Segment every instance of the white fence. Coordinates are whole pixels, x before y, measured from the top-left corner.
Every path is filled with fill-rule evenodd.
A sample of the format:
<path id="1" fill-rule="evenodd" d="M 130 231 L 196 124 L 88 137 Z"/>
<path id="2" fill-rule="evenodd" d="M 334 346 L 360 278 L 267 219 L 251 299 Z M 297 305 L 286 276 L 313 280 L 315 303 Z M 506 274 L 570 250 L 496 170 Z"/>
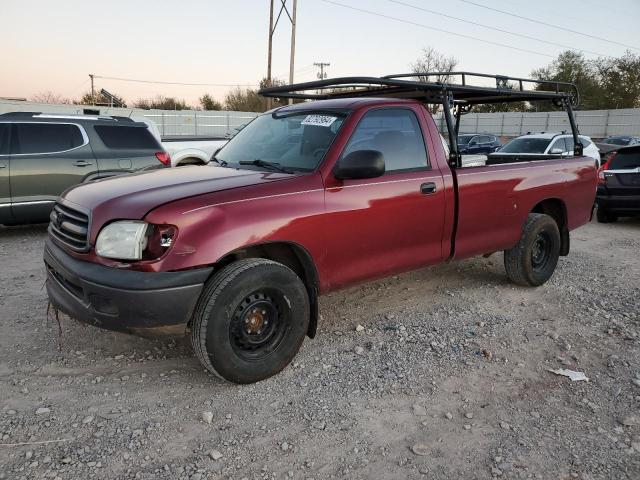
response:
<path id="1" fill-rule="evenodd" d="M 167 110 L 149 110 L 130 108 L 116 108 L 97 106 L 63 105 L 43 104 L 31 102 L 0 100 L 0 113 L 27 111 L 64 114 L 78 114 L 86 113 L 90 110 L 98 110 L 100 115 L 112 115 L 144 117 L 156 123 L 162 136 L 189 136 L 222 137 L 232 133 L 238 128 L 244 125 L 257 116 L 254 112 L 223 111 Z"/>
<path id="2" fill-rule="evenodd" d="M 470 113 L 462 116 L 460 126 L 460 133 L 490 133 L 495 135 L 508 137 L 517 136 L 531 132 L 558 132 L 563 130 L 570 131 L 568 116 L 564 111 L 554 111 L 552 112 L 516 112 L 494 113 Z M 596 138 L 603 138 L 613 135 L 633 135 L 640 136 L 640 109 L 619 109 L 611 110 L 575 111 L 575 117 L 581 134 Z M 446 132 L 446 124 L 442 115 L 438 114 L 433 116 L 441 132 Z"/>
<path id="3" fill-rule="evenodd" d="M 257 113 L 231 111 L 153 110 L 67 105 L 42 104 L 27 102 L 0 100 L 0 113 L 15 111 L 33 111 L 53 113 L 82 113 L 86 109 L 98 109 L 102 115 L 142 116 L 154 121 L 163 136 L 195 136 L 224 137 L 256 117 Z M 510 137 L 533 132 L 570 130 L 567 114 L 563 111 L 543 112 L 470 113 L 463 116 L 461 122 L 460 133 L 490 133 L 496 135 Z M 612 135 L 640 135 L 640 109 L 618 109 L 611 110 L 577 111 L 575 113 L 580 132 L 593 138 L 602 138 Z M 433 116 L 441 132 L 447 131 L 444 119 L 439 114 Z"/>

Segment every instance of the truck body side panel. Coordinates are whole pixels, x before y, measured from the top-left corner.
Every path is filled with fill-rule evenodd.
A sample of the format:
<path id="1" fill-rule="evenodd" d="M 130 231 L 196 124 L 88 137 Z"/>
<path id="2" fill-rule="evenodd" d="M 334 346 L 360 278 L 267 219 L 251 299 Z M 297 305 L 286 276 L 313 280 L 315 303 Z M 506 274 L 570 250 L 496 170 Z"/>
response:
<path id="1" fill-rule="evenodd" d="M 596 175 L 593 160 L 588 157 L 575 158 L 457 169 L 459 212 L 454 254 L 455 258 L 463 258 L 510 248 L 516 244 L 521 234 L 522 226 L 528 215 L 538 203 L 550 199 L 560 200 L 565 207 L 567 226 L 569 231 L 589 222 L 596 189 Z"/>

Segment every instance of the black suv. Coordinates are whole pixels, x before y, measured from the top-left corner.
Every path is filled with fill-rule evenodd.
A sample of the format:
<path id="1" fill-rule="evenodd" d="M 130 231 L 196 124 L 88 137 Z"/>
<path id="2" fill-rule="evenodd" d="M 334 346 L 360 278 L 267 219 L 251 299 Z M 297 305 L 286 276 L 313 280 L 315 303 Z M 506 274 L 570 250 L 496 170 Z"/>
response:
<path id="1" fill-rule="evenodd" d="M 171 166 L 169 157 L 144 123 L 135 122 L 128 117 L 48 114 L 33 112 L 14 112 L 0 115 L 0 224 L 10 225 L 14 224 L 46 222 L 58 196 L 66 189 L 77 184 L 101 178 L 148 168 Z"/>
<path id="2" fill-rule="evenodd" d="M 488 154 L 495 151 L 503 145 L 501 143 L 496 136 L 488 134 L 462 134 L 458 136 L 458 146 L 460 154 Z"/>
<path id="3" fill-rule="evenodd" d="M 619 217 L 640 215 L 640 145 L 620 148 L 600 169 L 598 175 L 598 183 L 596 201 L 598 206 L 597 215 L 597 220 L 602 223 L 614 222 Z"/>

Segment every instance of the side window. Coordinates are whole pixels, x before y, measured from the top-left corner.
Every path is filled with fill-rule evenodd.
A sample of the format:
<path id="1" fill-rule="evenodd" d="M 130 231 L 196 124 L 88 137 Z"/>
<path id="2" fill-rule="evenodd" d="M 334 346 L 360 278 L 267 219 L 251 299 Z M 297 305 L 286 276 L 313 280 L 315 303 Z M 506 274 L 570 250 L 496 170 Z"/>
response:
<path id="1" fill-rule="evenodd" d="M 343 156 L 358 150 L 377 150 L 383 153 L 387 172 L 425 168 L 429 166 L 423 135 L 416 116 L 413 111 L 406 109 L 394 109 L 390 108 L 371 111 L 364 116 L 356 128 L 343 152 Z"/>
<path id="2" fill-rule="evenodd" d="M 480 136 L 479 139 L 479 143 L 484 144 L 489 143 L 491 142 L 491 138 L 488 136 Z"/>
<path id="3" fill-rule="evenodd" d="M 14 134 L 11 149 L 12 153 L 21 154 L 34 154 L 63 152 L 81 146 L 84 142 L 82 134 L 77 126 L 69 124 L 27 123 L 16 123 L 14 126 Z"/>
<path id="4" fill-rule="evenodd" d="M 0 155 L 7 155 L 9 152 L 9 136 L 10 128 L 11 124 L 7 123 L 4 124 L 0 123 Z"/>
<path id="5" fill-rule="evenodd" d="M 585 139 L 586 138 L 579 137 L 579 140 L 580 142 L 585 148 L 589 146 L 590 144 L 589 140 Z M 569 138 L 569 142 L 572 143 L 573 143 L 571 138 L 570 140 Z M 573 150 L 573 149 L 574 148 L 570 149 Z"/>
<path id="6" fill-rule="evenodd" d="M 554 141 L 549 150 L 549 153 L 556 149 L 560 149 L 563 153 L 568 151 L 566 147 L 565 139 L 563 138 L 559 138 Z"/>
<path id="7" fill-rule="evenodd" d="M 95 129 L 102 141 L 108 148 L 119 149 L 154 149 L 158 150 L 160 146 L 156 140 L 146 127 L 123 126 L 97 125 Z"/>

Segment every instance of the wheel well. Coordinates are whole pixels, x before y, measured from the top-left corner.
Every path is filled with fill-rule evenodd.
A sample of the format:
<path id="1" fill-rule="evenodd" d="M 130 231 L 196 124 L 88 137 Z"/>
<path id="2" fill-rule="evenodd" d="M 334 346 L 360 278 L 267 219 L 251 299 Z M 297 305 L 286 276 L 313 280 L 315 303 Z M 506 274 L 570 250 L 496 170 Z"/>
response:
<path id="1" fill-rule="evenodd" d="M 305 285 L 309 296 L 311 316 L 309 325 L 308 336 L 314 338 L 317 330 L 318 314 L 318 300 L 319 282 L 316 267 L 310 254 L 301 246 L 293 243 L 285 242 L 272 242 L 242 248 L 225 255 L 216 265 L 222 267 L 237 260 L 248 258 L 265 258 L 285 265 L 296 273 Z"/>
<path id="2" fill-rule="evenodd" d="M 188 165 L 204 165 L 205 162 L 201 159 L 196 157 L 187 157 L 178 161 L 177 166 Z"/>
<path id="3" fill-rule="evenodd" d="M 559 199 L 553 198 L 541 201 L 532 209 L 531 213 L 539 213 L 546 214 L 552 217 L 558 226 L 561 238 L 561 244 L 560 255 L 566 256 L 569 252 L 570 246 L 569 230 L 567 224 L 567 218 L 566 207 L 563 201 Z"/>

